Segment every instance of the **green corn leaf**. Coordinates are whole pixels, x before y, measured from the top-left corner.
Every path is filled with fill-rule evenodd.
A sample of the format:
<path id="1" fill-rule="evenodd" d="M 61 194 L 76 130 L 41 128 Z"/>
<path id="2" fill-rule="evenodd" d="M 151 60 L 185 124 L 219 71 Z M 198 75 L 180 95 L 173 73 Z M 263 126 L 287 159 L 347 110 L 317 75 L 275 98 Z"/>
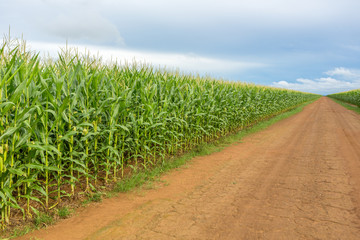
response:
<path id="1" fill-rule="evenodd" d="M 26 194 L 28 195 L 22 195 L 19 197 L 23 198 L 35 201 L 41 203 L 42 203 L 40 199 L 39 198 Z"/>
<path id="2" fill-rule="evenodd" d="M 20 169 L 13 168 L 9 168 L 7 169 L 10 173 L 21 176 L 26 176 L 26 173 L 24 172 Z"/>
<path id="3" fill-rule="evenodd" d="M 5 140 L 8 136 L 8 138 L 14 134 L 20 127 L 9 127 L 0 137 L 0 141 Z"/>
<path id="4" fill-rule="evenodd" d="M 33 163 L 31 164 L 25 164 L 25 167 L 30 169 L 34 169 L 42 171 L 44 171 L 45 167 L 45 166 L 41 164 L 37 164 Z"/>
<path id="5" fill-rule="evenodd" d="M 30 187 L 34 190 L 37 190 L 39 192 L 44 196 L 48 195 L 47 194 L 46 191 L 40 186 L 35 184 Z"/>

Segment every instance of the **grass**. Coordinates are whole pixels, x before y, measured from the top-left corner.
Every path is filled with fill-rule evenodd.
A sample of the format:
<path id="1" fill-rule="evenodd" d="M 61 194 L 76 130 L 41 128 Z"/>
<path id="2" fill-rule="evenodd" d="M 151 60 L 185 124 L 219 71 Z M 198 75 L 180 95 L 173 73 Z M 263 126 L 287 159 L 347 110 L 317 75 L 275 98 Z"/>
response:
<path id="1" fill-rule="evenodd" d="M 246 129 L 244 129 L 234 134 L 223 137 L 216 141 L 208 143 L 204 143 L 191 151 L 180 156 L 176 157 L 169 161 L 165 161 L 151 168 L 139 170 L 138 169 L 128 177 L 118 182 L 110 192 L 99 192 L 88 194 L 88 199 L 82 202 L 82 207 L 92 202 L 101 202 L 104 195 L 107 198 L 115 196 L 120 192 L 124 193 L 141 187 L 147 189 L 156 187 L 155 186 L 154 182 L 159 181 L 162 174 L 174 169 L 181 167 L 185 167 L 188 162 L 195 157 L 208 155 L 220 151 L 229 146 L 240 142 L 245 137 L 251 134 L 261 131 L 282 120 L 301 112 L 305 106 L 315 101 L 315 99 L 280 114 L 267 120 L 260 122 Z M 30 227 L 28 226 L 15 229 L 14 230 L 9 239 L 23 235 L 41 227 L 50 225 L 54 223 L 54 217 L 44 213 L 39 213 L 34 222 L 34 226 Z M 68 218 L 75 210 L 68 207 L 65 207 L 58 209 L 57 214 L 60 218 Z M 165 181 L 163 185 L 167 185 Z"/>
<path id="2" fill-rule="evenodd" d="M 58 211 L 58 216 L 63 219 L 67 218 L 71 215 L 72 211 L 72 209 L 71 211 L 68 207 L 64 206 L 66 207 L 59 208 Z"/>
<path id="3" fill-rule="evenodd" d="M 54 222 L 54 217 L 47 213 L 43 213 L 41 212 L 35 217 L 34 221 L 34 225 L 35 223 L 36 228 L 40 228 L 44 226 L 46 227 Z"/>
<path id="4" fill-rule="evenodd" d="M 102 196 L 101 198 L 102 194 L 98 192 L 96 193 L 94 193 L 90 195 L 89 200 L 93 202 L 101 202 L 102 200 Z"/>
<path id="5" fill-rule="evenodd" d="M 335 98 L 330 98 L 330 99 L 346 108 L 355 112 L 359 114 L 360 114 L 360 108 L 354 105 L 349 104 L 340 100 L 334 99 Z"/>
<path id="6" fill-rule="evenodd" d="M 102 197 L 103 193 L 101 192 L 97 192 L 93 193 L 88 193 L 87 195 L 87 199 L 82 202 L 82 205 L 85 206 L 90 203 L 93 202 L 100 202 L 102 201 Z"/>
<path id="7" fill-rule="evenodd" d="M 33 229 L 34 228 L 28 225 L 25 226 L 22 226 L 14 229 L 13 233 L 11 237 L 12 238 L 19 237 L 24 235 L 32 231 Z M 11 238 L 1 238 L 1 240 L 9 239 Z"/>

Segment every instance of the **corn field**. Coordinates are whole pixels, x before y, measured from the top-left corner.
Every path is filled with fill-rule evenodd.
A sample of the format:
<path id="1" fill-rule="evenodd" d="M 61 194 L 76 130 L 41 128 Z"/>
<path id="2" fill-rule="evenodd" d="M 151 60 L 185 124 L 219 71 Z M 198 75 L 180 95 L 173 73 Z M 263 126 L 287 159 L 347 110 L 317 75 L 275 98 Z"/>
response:
<path id="1" fill-rule="evenodd" d="M 318 97 L 317 95 L 234 82 L 222 81 L 159 69 L 143 64 L 102 64 L 100 60 L 68 51 L 60 51 L 56 59 L 41 60 L 37 53 L 27 51 L 23 43 L 4 42 L 0 49 L 0 185 L 0 198 L 1 224 L 3 228 L 11 223 L 11 217 L 14 211 L 21 212 L 24 218 L 32 218 L 36 205 L 46 211 L 53 208 L 65 198 L 74 196 L 77 191 L 89 191 L 98 185 L 120 180 L 123 176 L 125 167 L 129 166 L 146 168 L 160 162 L 166 161 L 172 155 L 187 151 L 202 143 L 211 141 Z"/>
<path id="2" fill-rule="evenodd" d="M 333 94 L 329 95 L 329 97 L 343 101 L 357 106 L 360 107 L 360 89 L 355 89 L 357 90 L 353 90 L 345 92 Z"/>

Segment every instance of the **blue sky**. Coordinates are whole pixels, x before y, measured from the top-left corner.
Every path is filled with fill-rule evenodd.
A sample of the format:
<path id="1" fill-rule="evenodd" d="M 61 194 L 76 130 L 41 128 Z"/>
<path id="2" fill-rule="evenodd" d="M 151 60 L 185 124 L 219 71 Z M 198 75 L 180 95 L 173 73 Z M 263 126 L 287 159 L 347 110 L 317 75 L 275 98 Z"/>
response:
<path id="1" fill-rule="evenodd" d="M 0 16 L 0 30 L 3 35 L 8 33 L 10 25 L 12 37 L 24 37 L 31 49 L 55 55 L 60 48 L 65 46 L 66 41 L 73 46 L 77 46 L 82 51 L 88 50 L 92 53 L 101 55 L 105 60 L 116 59 L 122 62 L 136 60 L 185 72 L 196 73 L 225 79 L 293 89 L 302 91 L 326 94 L 360 88 L 360 29 L 358 25 L 360 21 L 360 1 L 356 0 L 236 0 L 127 0 L 85 0 L 0 0 L 0 9 L 4 10 Z"/>

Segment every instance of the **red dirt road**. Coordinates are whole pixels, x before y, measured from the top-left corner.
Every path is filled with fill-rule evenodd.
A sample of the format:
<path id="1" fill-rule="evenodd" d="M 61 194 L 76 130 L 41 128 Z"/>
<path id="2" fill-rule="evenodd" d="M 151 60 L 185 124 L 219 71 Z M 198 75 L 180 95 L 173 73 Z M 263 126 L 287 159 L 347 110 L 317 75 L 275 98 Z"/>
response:
<path id="1" fill-rule="evenodd" d="M 360 116 L 324 97 L 309 105 L 300 113 L 277 123 L 265 130 L 244 138 L 243 142 L 229 147 L 220 152 L 207 156 L 195 158 L 190 164 L 178 171 L 174 171 L 161 178 L 166 184 L 161 184 L 156 188 L 120 195 L 91 206 L 75 216 L 45 230 L 37 231 L 20 239 L 29 239 L 33 237 L 46 240 L 99 239 L 217 239 L 360 239 Z"/>

